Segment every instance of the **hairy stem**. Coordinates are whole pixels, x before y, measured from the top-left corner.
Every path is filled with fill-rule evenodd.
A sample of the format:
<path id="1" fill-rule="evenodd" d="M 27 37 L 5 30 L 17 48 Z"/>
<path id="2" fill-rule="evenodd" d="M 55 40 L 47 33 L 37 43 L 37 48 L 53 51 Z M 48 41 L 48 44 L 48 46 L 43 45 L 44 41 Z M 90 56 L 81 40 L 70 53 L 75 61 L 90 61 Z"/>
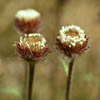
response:
<path id="1" fill-rule="evenodd" d="M 27 85 L 28 83 L 27 90 L 28 88 L 27 93 L 27 100 L 32 100 L 32 90 L 34 78 L 35 66 L 35 62 L 29 62 L 29 66 L 28 75 L 28 81 Z"/>
<path id="2" fill-rule="evenodd" d="M 66 94 L 66 99 L 64 100 L 70 100 L 70 93 L 71 83 L 72 77 L 73 67 L 74 59 L 73 57 L 70 61 L 69 65 L 69 69 L 67 81 Z"/>

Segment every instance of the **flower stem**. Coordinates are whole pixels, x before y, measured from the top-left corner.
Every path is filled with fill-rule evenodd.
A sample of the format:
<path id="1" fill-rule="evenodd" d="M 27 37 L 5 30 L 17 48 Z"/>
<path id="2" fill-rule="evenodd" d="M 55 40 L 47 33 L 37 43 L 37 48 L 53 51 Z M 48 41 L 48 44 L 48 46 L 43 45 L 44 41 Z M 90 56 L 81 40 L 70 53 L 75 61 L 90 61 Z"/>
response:
<path id="1" fill-rule="evenodd" d="M 66 99 L 64 100 L 70 100 L 70 92 L 71 84 L 72 76 L 73 68 L 74 58 L 71 58 L 69 65 L 69 69 L 67 81 L 66 94 Z"/>
<path id="2" fill-rule="evenodd" d="M 32 100 L 32 89 L 34 77 L 35 66 L 35 62 L 29 62 L 29 71 L 28 76 L 29 74 L 28 79 L 28 95 L 27 93 L 28 97 L 27 95 L 27 100 Z"/>

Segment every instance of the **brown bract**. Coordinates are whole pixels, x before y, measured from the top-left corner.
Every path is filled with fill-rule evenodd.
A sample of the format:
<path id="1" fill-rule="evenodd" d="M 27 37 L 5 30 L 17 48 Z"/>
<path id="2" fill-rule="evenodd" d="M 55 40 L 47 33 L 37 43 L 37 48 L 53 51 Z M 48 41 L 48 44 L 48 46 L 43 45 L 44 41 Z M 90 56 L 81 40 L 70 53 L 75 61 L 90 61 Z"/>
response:
<path id="1" fill-rule="evenodd" d="M 41 25 L 40 18 L 38 17 L 39 18 L 31 19 L 26 21 L 24 18 L 22 19 L 15 18 L 15 25 L 18 30 L 24 33 L 30 34 L 28 33 L 33 33 L 37 32 Z"/>
<path id="2" fill-rule="evenodd" d="M 75 47 L 71 47 L 71 49 L 68 45 L 62 44 L 57 38 L 56 43 L 56 48 L 64 53 L 66 56 L 71 57 L 75 57 L 82 54 L 83 53 L 89 48 L 88 45 L 88 39 L 84 42 L 82 46 L 78 45 L 78 43 Z"/>
<path id="3" fill-rule="evenodd" d="M 30 50 L 31 49 L 21 47 L 19 43 L 16 44 L 17 50 L 17 51 L 21 56 L 23 58 L 28 61 L 37 61 L 41 59 L 41 57 L 42 57 L 48 54 L 48 48 L 46 48 L 42 50 L 37 52 Z"/>

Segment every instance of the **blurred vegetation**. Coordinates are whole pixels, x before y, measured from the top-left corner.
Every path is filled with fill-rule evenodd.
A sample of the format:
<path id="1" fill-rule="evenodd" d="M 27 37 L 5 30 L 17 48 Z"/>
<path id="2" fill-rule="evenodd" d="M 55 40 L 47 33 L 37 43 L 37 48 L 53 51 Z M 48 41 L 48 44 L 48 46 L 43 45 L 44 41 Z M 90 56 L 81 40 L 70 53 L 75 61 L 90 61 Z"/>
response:
<path id="1" fill-rule="evenodd" d="M 52 53 L 47 56 L 43 62 L 41 61 L 36 65 L 35 80 L 34 86 L 33 97 L 36 100 L 64 100 L 65 98 L 65 89 L 66 75 L 64 69 L 65 67 L 67 74 L 68 66 L 67 69 L 65 65 L 67 63 L 69 63 L 65 60 L 63 60 L 61 54 L 55 49 L 54 45 L 57 34 L 62 25 L 69 25 L 74 24 L 78 25 L 83 29 L 85 30 L 87 35 L 89 36 L 90 46 L 90 50 L 83 55 L 77 58 L 74 65 L 73 82 L 72 87 L 71 100 L 100 100 L 100 60 L 100 44 L 99 46 L 100 38 L 100 0 L 1 0 L 0 3 L 0 23 L 1 21 L 0 28 L 0 100 L 23 100 L 24 97 L 25 87 L 26 78 L 25 73 L 26 66 L 24 61 L 19 58 L 16 53 L 15 47 L 12 46 L 15 42 L 19 40 L 19 35 L 16 31 L 14 25 L 14 21 L 13 23 L 15 13 L 20 9 L 31 8 L 38 10 L 41 14 L 43 24 L 40 32 L 48 39 L 49 44 L 52 51 Z"/>

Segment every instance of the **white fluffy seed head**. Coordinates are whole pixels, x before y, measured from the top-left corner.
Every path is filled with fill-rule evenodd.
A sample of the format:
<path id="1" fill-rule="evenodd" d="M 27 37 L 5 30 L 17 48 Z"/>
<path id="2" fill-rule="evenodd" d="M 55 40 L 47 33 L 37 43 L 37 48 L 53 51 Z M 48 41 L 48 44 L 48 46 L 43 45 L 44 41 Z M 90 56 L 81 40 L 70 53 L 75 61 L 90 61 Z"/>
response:
<path id="1" fill-rule="evenodd" d="M 40 13 L 33 9 L 27 9 L 25 10 L 21 10 L 16 13 L 15 17 L 19 19 L 23 19 L 27 21 L 28 20 L 30 20 L 36 18 L 40 16 Z"/>
<path id="2" fill-rule="evenodd" d="M 37 51 L 42 49 L 45 48 L 46 44 L 46 39 L 39 33 L 33 33 L 35 34 L 29 33 L 31 34 L 25 34 L 23 38 L 21 35 L 20 40 L 20 45 L 28 48 L 34 50 L 32 51 Z"/>
<path id="3" fill-rule="evenodd" d="M 83 31 L 79 26 L 73 25 L 70 26 L 66 26 L 64 27 L 63 25 L 62 29 L 61 29 L 59 34 L 57 38 L 62 42 L 60 43 L 69 43 L 69 47 L 73 46 L 74 47 L 75 47 L 77 42 L 80 43 L 81 46 L 85 40 L 86 41 L 84 29 Z M 72 34 L 76 32 L 78 35 L 73 36 L 69 35 Z M 73 33 L 71 33 L 71 32 L 72 32 Z M 67 36 L 67 34 L 68 34 L 68 35 Z"/>

